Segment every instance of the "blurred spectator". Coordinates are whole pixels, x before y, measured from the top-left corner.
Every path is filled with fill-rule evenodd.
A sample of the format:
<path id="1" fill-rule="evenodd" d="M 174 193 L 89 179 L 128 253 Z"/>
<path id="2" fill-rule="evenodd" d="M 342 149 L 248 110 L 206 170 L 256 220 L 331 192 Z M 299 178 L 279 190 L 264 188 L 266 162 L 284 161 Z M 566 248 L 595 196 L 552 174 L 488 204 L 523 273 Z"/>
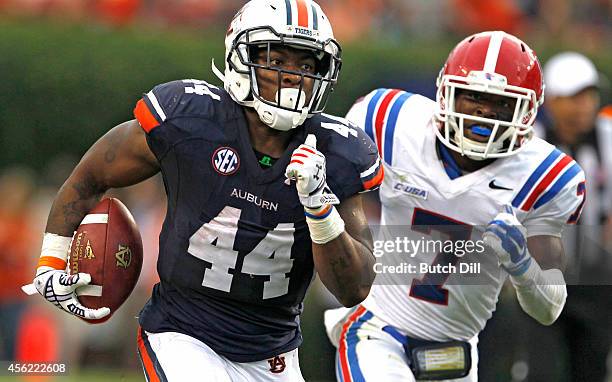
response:
<path id="1" fill-rule="evenodd" d="M 232 13 L 240 6 L 235 3 L 243 3 L 235 0 L 208 0 L 204 1 L 200 0 L 156 0 L 151 2 L 151 10 L 153 18 L 165 25 L 193 26 L 210 29 L 212 26 L 225 27 L 232 18 L 224 10 L 231 5 Z"/>
<path id="2" fill-rule="evenodd" d="M 555 324 L 548 328 L 536 327 L 526 321 L 528 362 L 530 366 L 529 371 L 529 381 L 605 381 L 607 356 L 609 352 L 612 329 L 612 298 L 612 261 L 611 254 L 605 250 L 606 242 L 611 240 L 603 234 L 610 229 L 611 206 L 610 193 L 612 178 L 612 163 L 609 152 L 612 139 L 612 115 L 602 115 L 597 119 L 600 102 L 599 88 L 601 82 L 594 64 L 580 53 L 565 52 L 552 57 L 544 66 L 544 78 L 546 86 L 546 107 L 548 118 L 541 132 L 544 138 L 574 158 L 586 173 L 587 197 L 579 226 L 569 228 L 564 236 L 564 243 L 568 260 L 566 279 L 568 283 L 568 296 L 565 309 Z M 567 364 L 567 370 L 559 369 L 559 364 Z"/>
<path id="3" fill-rule="evenodd" d="M 94 3 L 94 11 L 97 17 L 101 20 L 116 26 L 123 26 L 133 22 L 136 15 L 142 4 L 142 0 L 96 0 Z"/>
<path id="4" fill-rule="evenodd" d="M 453 25 L 459 35 L 463 35 L 475 33 L 488 30 L 502 30 L 514 34 L 520 34 L 524 23 L 524 14 L 514 0 L 499 0 L 495 1 L 483 0 L 453 0 L 452 5 L 454 14 Z"/>
<path id="5" fill-rule="evenodd" d="M 451 9 L 446 2 L 425 0 L 395 0 L 393 3 L 402 8 L 400 13 L 404 21 L 403 28 L 409 35 L 428 40 L 439 40 L 445 37 L 448 32 L 448 27 L 454 19 Z M 433 83 L 428 81 L 429 84 Z"/>
<path id="6" fill-rule="evenodd" d="M 382 12 L 390 13 L 391 8 L 385 7 L 385 0 L 323 0 L 318 2 L 325 11 L 334 26 L 334 35 L 340 42 L 347 42 L 367 37 L 372 32 L 375 25 L 375 20 L 380 17 Z"/>
<path id="7" fill-rule="evenodd" d="M 540 34 L 543 42 L 548 41 L 552 36 L 558 43 L 575 46 L 579 46 L 585 51 L 595 51 L 603 47 L 609 46 L 612 23 L 610 21 L 612 14 L 612 2 L 605 0 L 574 1 L 570 0 L 541 0 L 535 2 L 537 6 L 537 16 L 532 24 L 534 32 Z"/>
<path id="8" fill-rule="evenodd" d="M 81 19 L 86 15 L 87 11 L 88 1 L 78 0 L 0 0 L 0 10 L 5 9 L 10 13 L 21 15 L 34 16 L 47 16 L 51 15 L 65 19 Z"/>
<path id="9" fill-rule="evenodd" d="M 529 34 L 531 39 L 540 40 L 545 45 L 553 38 L 557 42 L 579 46 L 589 51 L 606 47 L 611 31 L 612 3 L 608 0 L 499 0 L 495 1 L 474 0 L 431 1 L 425 0 L 320 0 L 334 24 L 336 37 L 343 43 L 375 37 L 399 43 L 407 36 L 431 40 L 450 32 L 462 35 L 485 30 L 503 30 L 519 35 Z M 96 19 L 112 26 L 123 26 L 137 23 L 158 26 L 182 27 L 186 26 L 209 29 L 224 29 L 236 9 L 247 1 L 244 0 L 0 0 L 0 13 L 6 12 L 14 14 L 38 16 L 50 16 L 88 21 Z"/>
<path id="10" fill-rule="evenodd" d="M 28 170 L 21 168 L 12 168 L 0 172 L 0 316 L 0 359 L 15 360 L 16 335 L 21 316 L 25 309 L 27 296 L 21 292 L 20 287 L 30 282 L 35 266 L 33 253 L 37 250 L 34 246 L 38 243 L 37 234 L 32 231 L 29 216 L 29 204 L 34 188 L 34 177 Z"/>

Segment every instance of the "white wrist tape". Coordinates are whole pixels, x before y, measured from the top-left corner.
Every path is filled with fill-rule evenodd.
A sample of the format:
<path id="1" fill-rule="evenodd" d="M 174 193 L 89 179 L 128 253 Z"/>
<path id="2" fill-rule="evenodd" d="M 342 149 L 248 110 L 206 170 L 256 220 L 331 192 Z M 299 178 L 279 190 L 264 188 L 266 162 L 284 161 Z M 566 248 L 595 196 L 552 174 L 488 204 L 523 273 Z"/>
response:
<path id="1" fill-rule="evenodd" d="M 523 310 L 543 325 L 550 325 L 558 318 L 562 311 L 567 297 L 567 291 L 564 278 L 562 272 L 557 269 L 542 270 L 537 262 L 533 258 L 528 268 L 521 276 L 511 276 L 510 278 L 516 290 L 519 302 Z"/>
<path id="2" fill-rule="evenodd" d="M 333 205 L 325 205 L 316 209 L 305 208 L 306 220 L 309 228 L 311 239 L 314 243 L 320 244 L 324 244 L 334 239 L 344 232 L 345 224 L 336 209 Z"/>
<path id="3" fill-rule="evenodd" d="M 52 269 L 64 270 L 66 267 L 72 237 L 66 237 L 51 233 L 45 233 L 43 239 L 42 248 L 37 270 L 37 275 L 45 271 Z"/>

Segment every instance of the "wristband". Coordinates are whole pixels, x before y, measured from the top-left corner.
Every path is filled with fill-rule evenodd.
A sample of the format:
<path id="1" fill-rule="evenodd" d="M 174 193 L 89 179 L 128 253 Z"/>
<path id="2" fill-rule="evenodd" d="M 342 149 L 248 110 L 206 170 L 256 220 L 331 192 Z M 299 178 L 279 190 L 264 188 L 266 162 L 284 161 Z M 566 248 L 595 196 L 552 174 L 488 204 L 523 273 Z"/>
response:
<path id="1" fill-rule="evenodd" d="M 51 233 L 44 233 L 40 258 L 38 262 L 37 275 L 50 269 L 63 270 L 67 267 L 67 259 L 72 237 L 66 237 Z"/>
<path id="2" fill-rule="evenodd" d="M 345 224 L 336 209 L 333 205 L 325 205 L 317 209 L 305 208 L 306 219 L 312 241 L 317 244 L 324 244 L 334 239 L 344 232 Z"/>

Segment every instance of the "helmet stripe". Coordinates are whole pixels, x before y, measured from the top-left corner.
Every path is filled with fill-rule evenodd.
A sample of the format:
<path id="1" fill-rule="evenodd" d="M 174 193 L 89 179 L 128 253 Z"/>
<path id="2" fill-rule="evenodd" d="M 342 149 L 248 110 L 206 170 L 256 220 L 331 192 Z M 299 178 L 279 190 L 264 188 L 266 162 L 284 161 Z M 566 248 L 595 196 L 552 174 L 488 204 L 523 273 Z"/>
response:
<path id="1" fill-rule="evenodd" d="M 306 1 L 304 0 L 297 0 L 298 25 L 301 27 L 308 28 L 309 25 L 308 20 L 308 9 L 306 5 Z"/>
<path id="2" fill-rule="evenodd" d="M 496 67 L 499 54 L 504 35 L 504 32 L 493 32 L 490 37 L 487 53 L 484 64 L 483 71 L 489 73 L 495 73 L 495 69 Z"/>
<path id="3" fill-rule="evenodd" d="M 312 4 L 311 7 L 312 12 L 313 28 L 314 30 L 318 30 L 318 16 L 316 8 L 314 4 Z"/>
<path id="4" fill-rule="evenodd" d="M 292 25 L 292 8 L 290 0 L 285 0 L 286 9 L 287 17 L 286 19 L 287 25 Z"/>

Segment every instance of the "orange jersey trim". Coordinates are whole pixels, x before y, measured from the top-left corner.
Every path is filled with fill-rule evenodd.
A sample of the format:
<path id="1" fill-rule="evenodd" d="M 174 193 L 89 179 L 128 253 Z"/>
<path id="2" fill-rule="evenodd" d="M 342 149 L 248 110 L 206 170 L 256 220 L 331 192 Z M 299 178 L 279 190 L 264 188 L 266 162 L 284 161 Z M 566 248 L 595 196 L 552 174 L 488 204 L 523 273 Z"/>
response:
<path id="1" fill-rule="evenodd" d="M 143 129 L 148 133 L 153 129 L 159 125 L 159 123 L 149 109 L 143 99 L 138 101 L 134 110 L 134 115 Z"/>
<path id="2" fill-rule="evenodd" d="M 382 162 L 375 177 L 363 183 L 364 189 L 367 190 L 371 189 L 375 187 L 380 186 L 384 178 L 384 168 L 382 164 Z"/>

